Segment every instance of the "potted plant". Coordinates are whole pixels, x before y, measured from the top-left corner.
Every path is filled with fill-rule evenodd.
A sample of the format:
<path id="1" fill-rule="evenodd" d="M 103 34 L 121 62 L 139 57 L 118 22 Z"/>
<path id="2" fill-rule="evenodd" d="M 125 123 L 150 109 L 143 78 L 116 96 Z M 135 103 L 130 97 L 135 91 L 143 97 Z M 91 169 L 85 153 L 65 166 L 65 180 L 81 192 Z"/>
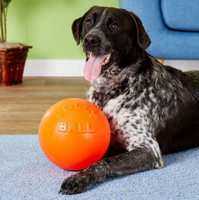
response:
<path id="1" fill-rule="evenodd" d="M 6 20 L 7 13 L 9 4 L 12 0 L 0 0 L 0 31 L 1 35 L 0 46 L 0 85 L 10 85 L 22 83 L 22 80 L 25 62 L 27 57 L 28 49 L 33 47 L 17 43 L 10 43 L 6 42 L 7 33 Z"/>

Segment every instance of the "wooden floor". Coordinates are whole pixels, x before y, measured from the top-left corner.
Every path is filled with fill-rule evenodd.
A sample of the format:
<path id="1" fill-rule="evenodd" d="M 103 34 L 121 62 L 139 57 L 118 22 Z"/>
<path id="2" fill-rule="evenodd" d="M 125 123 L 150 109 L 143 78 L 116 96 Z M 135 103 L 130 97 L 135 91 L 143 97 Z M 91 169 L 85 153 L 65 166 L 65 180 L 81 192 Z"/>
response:
<path id="1" fill-rule="evenodd" d="M 82 78 L 26 78 L 23 80 L 23 84 L 11 86 L 0 86 L 0 134 L 37 134 L 40 121 L 44 113 L 50 106 L 59 101 L 66 98 L 71 98 L 75 97 L 80 98 L 86 98 L 86 92 L 90 84 Z"/>

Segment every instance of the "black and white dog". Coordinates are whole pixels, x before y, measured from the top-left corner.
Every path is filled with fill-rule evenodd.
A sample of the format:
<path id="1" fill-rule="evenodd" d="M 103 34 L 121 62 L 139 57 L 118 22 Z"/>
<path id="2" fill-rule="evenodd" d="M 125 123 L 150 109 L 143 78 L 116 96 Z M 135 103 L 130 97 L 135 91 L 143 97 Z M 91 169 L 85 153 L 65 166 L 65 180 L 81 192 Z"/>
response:
<path id="1" fill-rule="evenodd" d="M 83 50 L 86 54 L 87 58 L 84 70 L 85 78 L 91 82 L 91 87 L 89 91 L 89 100 L 96 104 L 105 114 L 110 122 L 111 132 L 111 148 L 116 155 L 105 158 L 86 169 L 64 180 L 60 190 L 61 194 L 73 194 L 85 192 L 89 188 L 97 182 L 102 182 L 109 178 L 130 174 L 146 170 L 164 167 L 161 154 L 171 153 L 199 146 L 199 72 L 195 71 L 183 72 L 168 66 L 163 65 L 145 51 L 150 44 L 150 40 L 139 18 L 134 14 L 126 10 L 113 8 L 99 7 L 92 7 L 84 16 L 74 21 L 72 27 L 73 35 L 78 45 L 82 41 Z"/>

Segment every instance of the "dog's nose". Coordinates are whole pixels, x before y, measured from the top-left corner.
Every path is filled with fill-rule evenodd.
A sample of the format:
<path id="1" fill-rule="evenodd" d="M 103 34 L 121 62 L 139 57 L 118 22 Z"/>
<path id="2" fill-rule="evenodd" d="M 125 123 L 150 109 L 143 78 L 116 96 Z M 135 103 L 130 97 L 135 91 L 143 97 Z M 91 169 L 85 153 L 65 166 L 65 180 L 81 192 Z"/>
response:
<path id="1" fill-rule="evenodd" d="M 94 35 L 90 35 L 92 34 L 88 35 L 87 35 L 84 40 L 85 45 L 88 46 L 94 47 L 99 44 L 100 39 L 99 38 L 98 36 Z"/>

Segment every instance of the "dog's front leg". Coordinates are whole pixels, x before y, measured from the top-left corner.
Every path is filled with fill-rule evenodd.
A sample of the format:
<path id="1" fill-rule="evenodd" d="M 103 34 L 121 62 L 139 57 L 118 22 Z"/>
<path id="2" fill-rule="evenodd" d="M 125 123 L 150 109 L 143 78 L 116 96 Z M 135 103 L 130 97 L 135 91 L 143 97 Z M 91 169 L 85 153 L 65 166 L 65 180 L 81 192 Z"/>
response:
<path id="1" fill-rule="evenodd" d="M 64 180 L 61 186 L 60 193 L 65 194 L 75 194 L 84 192 L 93 185 L 98 182 L 102 182 L 109 178 L 114 177 L 130 174 L 136 173 L 137 172 L 155 168 L 159 168 L 162 167 L 162 162 L 161 155 L 155 156 L 154 152 L 150 148 L 144 147 L 142 148 L 140 147 L 129 152 L 114 156 L 115 157 L 106 158 L 94 164 L 88 168 Z"/>

